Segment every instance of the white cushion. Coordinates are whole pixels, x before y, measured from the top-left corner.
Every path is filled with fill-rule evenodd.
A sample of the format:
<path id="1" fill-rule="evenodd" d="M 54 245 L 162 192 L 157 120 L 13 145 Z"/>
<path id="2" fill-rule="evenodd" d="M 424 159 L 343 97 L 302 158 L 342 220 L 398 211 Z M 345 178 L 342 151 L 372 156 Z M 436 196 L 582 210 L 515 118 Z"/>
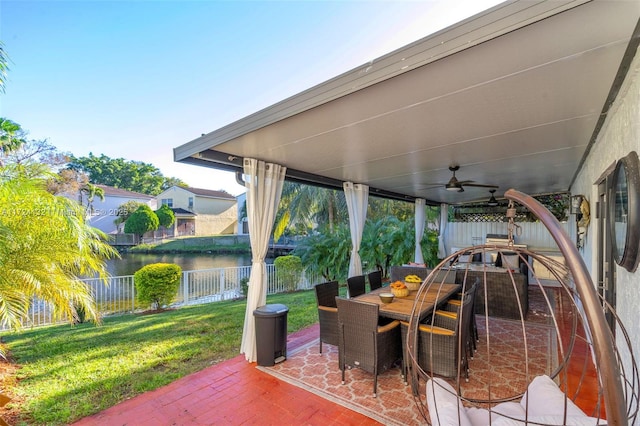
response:
<path id="1" fill-rule="evenodd" d="M 467 417 L 473 426 L 485 426 L 489 424 L 489 414 L 488 410 L 480 408 L 472 407 L 467 407 L 466 412 Z"/>
<path id="2" fill-rule="evenodd" d="M 527 417 L 527 422 L 525 422 L 523 417 L 519 420 L 510 419 L 505 417 L 501 417 L 491 423 L 492 426 L 511 426 L 532 425 L 536 425 L 540 424 L 544 425 L 565 426 L 587 426 L 606 425 L 605 420 L 599 420 L 595 418 L 586 416 L 568 416 L 565 423 L 564 417 L 560 415 L 544 415 L 542 416 L 531 416 Z"/>
<path id="3" fill-rule="evenodd" d="M 467 408 L 467 416 L 474 426 L 485 426 L 491 424 L 501 417 L 501 414 L 511 417 L 518 418 L 522 418 L 525 416 L 525 412 L 519 402 L 504 402 L 497 405 L 491 409 L 491 416 L 489 410 L 472 407 Z"/>
<path id="4" fill-rule="evenodd" d="M 440 378 L 435 378 L 427 380 L 426 389 L 427 405 L 432 425 L 435 426 L 473 426 L 466 414 L 466 410 L 462 405 L 453 387 L 444 380 Z"/>
<path id="5" fill-rule="evenodd" d="M 529 385 L 521 401 L 521 405 L 524 410 L 528 410 L 528 415 L 532 416 L 563 415 L 565 410 L 565 399 L 567 407 L 566 408 L 568 416 L 579 416 L 586 417 L 586 414 L 569 398 L 565 394 L 551 378 L 545 375 L 535 377 Z"/>

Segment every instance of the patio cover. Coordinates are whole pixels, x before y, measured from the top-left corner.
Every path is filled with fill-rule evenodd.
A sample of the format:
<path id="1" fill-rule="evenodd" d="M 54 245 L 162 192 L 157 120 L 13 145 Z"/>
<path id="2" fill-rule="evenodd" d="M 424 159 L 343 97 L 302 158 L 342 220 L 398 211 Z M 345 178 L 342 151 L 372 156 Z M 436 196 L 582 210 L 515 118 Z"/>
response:
<path id="1" fill-rule="evenodd" d="M 523 0 L 506 2 L 328 81 L 174 149 L 175 161 L 241 172 L 243 158 L 249 157 L 286 166 L 288 180 L 341 189 L 344 181 L 368 185 L 370 195 L 410 201 L 423 197 L 428 205 L 450 204 L 489 199 L 488 189 L 467 187 L 463 193 L 444 190 L 443 185 L 451 176 L 449 165 L 459 165 L 458 179 L 498 185 L 498 199 L 508 187 L 535 194 L 570 190 L 575 175 L 596 138 L 638 45 L 639 1 L 540 1 Z"/>

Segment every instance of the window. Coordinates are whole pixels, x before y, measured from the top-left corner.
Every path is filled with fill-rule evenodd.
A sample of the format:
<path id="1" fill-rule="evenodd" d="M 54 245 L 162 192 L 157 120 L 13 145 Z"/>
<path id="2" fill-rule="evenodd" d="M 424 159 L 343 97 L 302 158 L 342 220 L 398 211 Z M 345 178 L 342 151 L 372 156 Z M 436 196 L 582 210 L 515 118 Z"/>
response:
<path id="1" fill-rule="evenodd" d="M 189 197 L 188 200 L 188 210 L 193 210 L 194 201 L 193 197 Z"/>
<path id="2" fill-rule="evenodd" d="M 169 199 L 161 199 L 161 205 L 166 205 L 170 208 L 174 207 L 173 206 L 173 199 L 171 198 L 167 198 Z"/>

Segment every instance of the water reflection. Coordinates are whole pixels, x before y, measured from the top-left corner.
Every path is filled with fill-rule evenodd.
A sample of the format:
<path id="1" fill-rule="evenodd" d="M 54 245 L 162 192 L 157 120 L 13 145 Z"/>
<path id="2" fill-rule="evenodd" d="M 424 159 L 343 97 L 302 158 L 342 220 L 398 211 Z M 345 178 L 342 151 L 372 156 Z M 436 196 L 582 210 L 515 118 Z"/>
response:
<path id="1" fill-rule="evenodd" d="M 147 264 L 156 263 L 174 263 L 179 265 L 184 271 L 193 270 L 230 267 L 247 266 L 251 265 L 251 255 L 247 254 L 242 255 L 218 254 L 155 254 L 123 253 L 121 259 L 112 259 L 107 262 L 107 270 L 111 276 L 133 275 L 138 270 Z M 267 259 L 267 263 L 272 263 L 272 259 Z"/>

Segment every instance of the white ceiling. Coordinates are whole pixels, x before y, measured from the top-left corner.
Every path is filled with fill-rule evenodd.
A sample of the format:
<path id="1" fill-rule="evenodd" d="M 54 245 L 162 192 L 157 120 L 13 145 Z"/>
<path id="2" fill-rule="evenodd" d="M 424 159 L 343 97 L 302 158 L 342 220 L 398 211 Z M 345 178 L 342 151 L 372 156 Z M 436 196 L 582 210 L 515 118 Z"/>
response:
<path id="1" fill-rule="evenodd" d="M 489 198 L 488 188 L 466 187 L 464 192 L 451 192 L 442 188 L 451 176 L 449 165 L 459 165 L 458 179 L 499 186 L 496 197 L 511 187 L 529 194 L 569 191 L 573 179 L 610 102 L 612 90 L 619 86 L 619 70 L 640 15 L 640 1 L 560 1 L 510 1 L 284 101 L 174 149 L 175 160 L 231 170 L 241 170 L 241 158 L 250 157 L 285 165 L 294 179 L 339 186 L 342 181 L 369 184 L 373 194 L 397 194 L 422 198 L 435 202 L 458 203 Z"/>

